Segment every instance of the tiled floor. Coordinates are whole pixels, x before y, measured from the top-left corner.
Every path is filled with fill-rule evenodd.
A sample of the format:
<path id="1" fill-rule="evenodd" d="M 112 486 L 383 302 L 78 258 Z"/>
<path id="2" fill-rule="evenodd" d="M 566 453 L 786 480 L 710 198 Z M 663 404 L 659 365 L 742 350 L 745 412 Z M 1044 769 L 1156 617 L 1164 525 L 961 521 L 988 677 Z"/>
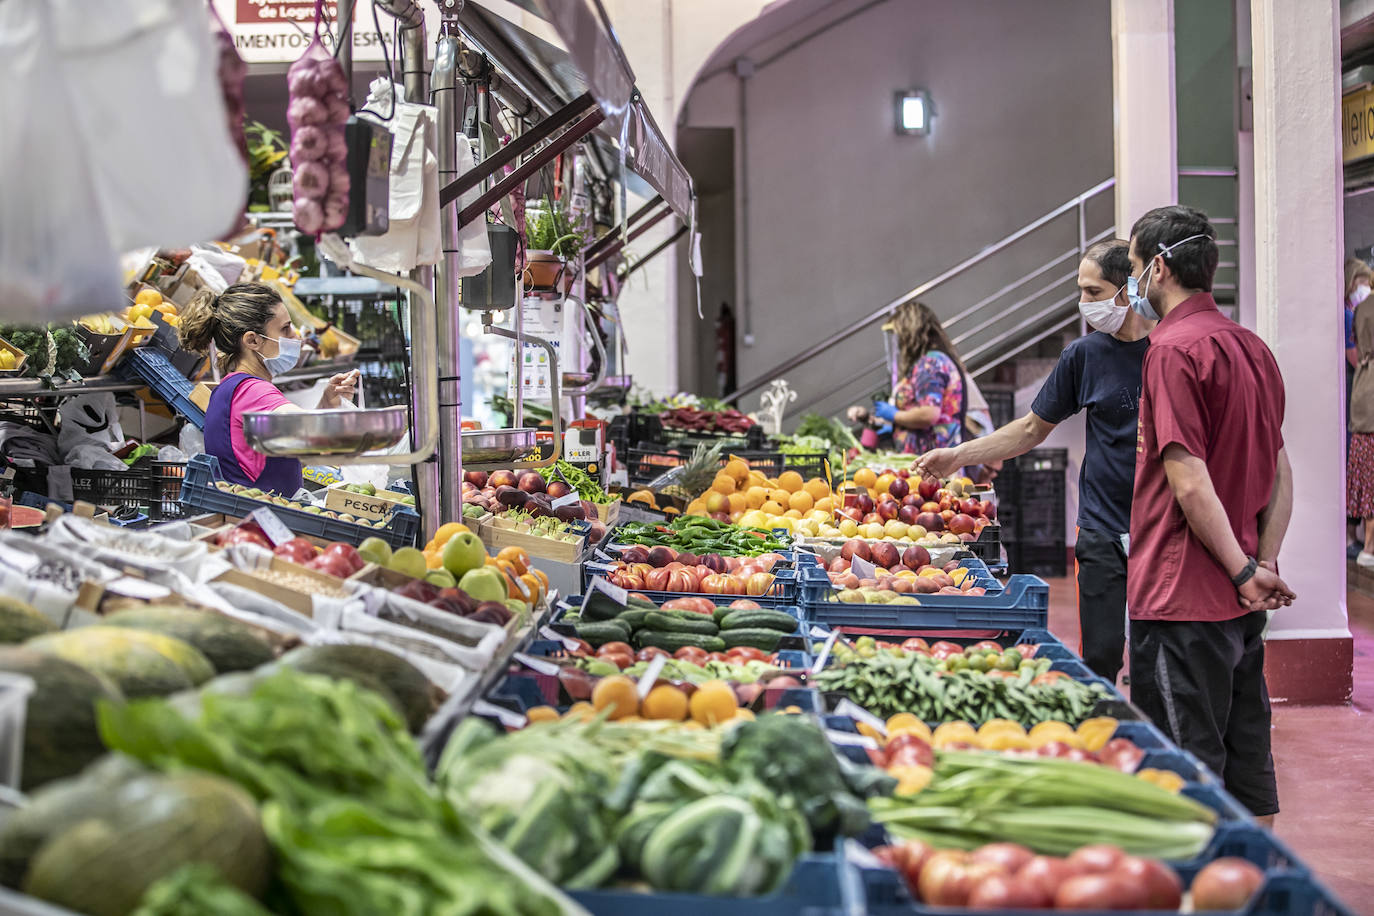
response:
<path id="1" fill-rule="evenodd" d="M 1277 832 L 1356 913 L 1374 914 L 1374 599 L 1351 589 L 1347 600 L 1354 642 L 1354 701 L 1349 707 L 1277 707 L 1273 716 L 1273 741 L 1282 811 L 1276 821 Z M 1065 644 L 1076 645 L 1079 631 L 1073 579 L 1051 580 L 1050 628 Z"/>

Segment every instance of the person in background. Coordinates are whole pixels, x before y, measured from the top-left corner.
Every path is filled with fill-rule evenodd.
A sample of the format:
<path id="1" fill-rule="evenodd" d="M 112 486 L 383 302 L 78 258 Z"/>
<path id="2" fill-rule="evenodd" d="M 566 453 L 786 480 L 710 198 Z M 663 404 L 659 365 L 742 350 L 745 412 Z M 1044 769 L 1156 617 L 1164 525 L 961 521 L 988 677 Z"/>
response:
<path id="1" fill-rule="evenodd" d="M 1347 492 L 1348 516 L 1364 520 L 1364 543 L 1356 558 L 1357 565 L 1374 569 L 1374 305 L 1361 298 L 1362 302 L 1355 310 L 1353 327 L 1358 358 L 1350 390 L 1348 431 L 1351 435 L 1347 465 Z"/>
<path id="2" fill-rule="evenodd" d="M 1345 393 L 1347 412 L 1347 444 L 1346 453 L 1348 465 L 1351 457 L 1352 433 L 1353 383 L 1358 362 L 1358 356 L 1354 320 L 1356 309 L 1369 296 L 1374 277 L 1374 272 L 1367 263 L 1352 257 L 1345 262 L 1344 328 L 1345 332 Z M 1359 531 L 1360 516 L 1351 516 L 1349 520 L 1347 556 L 1355 559 L 1365 547 L 1364 543 L 1370 533 L 1367 527 L 1362 537 Z"/>
<path id="3" fill-rule="evenodd" d="M 206 452 L 218 458 L 222 478 L 226 481 L 292 497 L 303 486 L 302 465 L 296 458 L 270 457 L 255 450 L 245 440 L 243 426 L 245 413 L 297 410 L 270 379 L 295 367 L 300 359 L 301 340 L 278 293 L 272 287 L 257 283 L 233 284 L 218 296 L 205 289 L 195 295 L 181 313 L 180 340 L 183 347 L 197 353 L 217 352 L 222 378 L 210 398 L 204 431 Z M 332 376 L 326 384 L 318 405 L 322 409 L 336 408 L 353 398 L 359 374 L 355 371 Z"/>
<path id="4" fill-rule="evenodd" d="M 1133 310 L 1150 320 L 1159 320 L 1143 363 L 1128 583 L 1132 701 L 1181 747 L 1192 752 L 1224 780 L 1227 790 L 1260 818 L 1271 818 L 1279 809 L 1270 740 L 1270 705 L 1263 670 L 1267 612 L 1291 604 L 1295 595 L 1279 576 L 1277 558 L 1292 510 L 1292 473 L 1281 432 L 1286 391 L 1276 360 L 1259 336 L 1219 313 L 1210 291 L 1218 260 L 1215 231 L 1204 214 L 1187 206 L 1168 206 L 1148 212 L 1132 227 L 1128 292 Z"/>
<path id="5" fill-rule="evenodd" d="M 1082 656 L 1094 672 L 1114 683 L 1121 671 L 1126 638 L 1127 537 L 1130 527 L 1141 372 L 1152 323 L 1129 308 L 1125 287 L 1131 270 L 1126 240 L 1106 240 L 1090 246 L 1079 266 L 1080 312 L 1094 332 L 1075 340 L 1066 347 L 1026 415 L 984 437 L 965 442 L 954 449 L 938 449 L 922 454 L 915 467 L 922 473 L 946 478 L 961 466 L 1010 459 L 1039 446 L 1057 425 L 1082 410 L 1087 412 L 1086 450 L 1080 474 L 1078 532 L 1075 548 Z"/>
<path id="6" fill-rule="evenodd" d="M 862 408 L 850 408 L 850 419 L 868 419 L 874 427 L 892 426 L 891 434 L 895 450 L 915 455 L 933 448 L 954 446 L 960 442 L 966 407 L 965 392 L 965 372 L 952 344 L 933 311 L 921 302 L 908 302 L 895 309 L 893 320 L 897 338 L 899 376 L 889 401 L 876 401 L 871 413 Z"/>

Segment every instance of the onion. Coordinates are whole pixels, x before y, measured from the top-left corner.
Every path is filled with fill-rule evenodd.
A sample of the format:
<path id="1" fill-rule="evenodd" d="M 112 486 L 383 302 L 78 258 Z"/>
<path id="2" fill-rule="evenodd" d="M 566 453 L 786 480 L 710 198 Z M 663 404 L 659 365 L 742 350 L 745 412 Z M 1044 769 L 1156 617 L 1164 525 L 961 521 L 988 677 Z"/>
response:
<path id="1" fill-rule="evenodd" d="M 1010 873 L 1015 874 L 1034 857 L 1034 853 L 1028 848 L 1019 844 L 1011 843 L 994 843 L 985 845 L 971 853 L 971 860 L 975 862 L 990 862 L 1001 866 Z"/>
<path id="2" fill-rule="evenodd" d="M 1068 857 L 1068 863 L 1082 872 L 1091 874 L 1108 872 L 1115 868 L 1124 856 L 1124 852 L 1117 846 L 1105 844 L 1097 844 L 1081 847 Z"/>
<path id="3" fill-rule="evenodd" d="M 971 909 L 1013 910 L 1043 908 L 1049 904 L 1049 898 L 1041 893 L 1038 887 L 1007 874 L 994 874 L 987 877 L 975 886 L 969 895 L 967 906 Z"/>
<path id="4" fill-rule="evenodd" d="M 326 106 L 316 98 L 307 96 L 300 96 L 292 99 L 288 107 L 287 118 L 293 129 L 300 126 L 322 124 L 327 120 L 328 112 Z"/>
<path id="5" fill-rule="evenodd" d="M 323 200 L 328 190 L 329 176 L 328 170 L 319 162 L 305 162 L 295 167 L 293 179 L 293 191 L 296 199 L 306 198 L 314 200 Z"/>
<path id="6" fill-rule="evenodd" d="M 292 162 L 297 164 L 321 159 L 325 154 L 327 147 L 326 132 L 319 127 L 311 125 L 304 125 L 292 132 L 290 158 Z"/>
<path id="7" fill-rule="evenodd" d="M 1035 856 L 1021 868 L 1017 875 L 1018 880 L 1031 886 L 1047 900 L 1053 899 L 1059 888 L 1066 880 L 1079 874 L 1079 870 L 1062 858 L 1046 856 Z"/>
<path id="8" fill-rule="evenodd" d="M 318 201 L 307 198 L 297 198 L 293 205 L 293 220 L 298 229 L 304 233 L 312 235 L 321 231 L 324 217 L 323 211 Z"/>
<path id="9" fill-rule="evenodd" d="M 1232 857 L 1225 857 L 1208 864 L 1195 877 L 1191 886 L 1193 908 L 1197 911 L 1236 910 L 1243 909 L 1264 882 L 1264 873 L 1255 865 L 1243 859 Z"/>
<path id="10" fill-rule="evenodd" d="M 1053 905 L 1055 909 L 1070 909 L 1104 911 L 1120 908 L 1121 904 L 1129 895 L 1123 879 L 1111 874 L 1087 874 L 1070 878 L 1061 885 L 1055 895 Z"/>
<path id="11" fill-rule="evenodd" d="M 1173 870 L 1158 860 L 1129 856 L 1120 860 L 1112 873 L 1144 891 L 1140 908 L 1167 910 L 1177 910 L 1181 904 L 1182 894 L 1181 880 Z"/>

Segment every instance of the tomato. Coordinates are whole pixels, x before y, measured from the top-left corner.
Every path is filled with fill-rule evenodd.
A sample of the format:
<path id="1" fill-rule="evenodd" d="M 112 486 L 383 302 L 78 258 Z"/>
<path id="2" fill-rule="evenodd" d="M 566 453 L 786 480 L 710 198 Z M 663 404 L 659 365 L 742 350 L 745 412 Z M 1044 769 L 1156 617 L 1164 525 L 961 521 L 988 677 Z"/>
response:
<path id="1" fill-rule="evenodd" d="M 726 655 L 751 660 L 767 661 L 769 658 L 768 654 L 757 648 L 753 647 L 738 646 L 726 651 Z"/>
<path id="2" fill-rule="evenodd" d="M 726 663 L 734 663 L 736 657 L 726 652 L 711 652 L 708 657 L 712 661 L 716 661 Z"/>
<path id="3" fill-rule="evenodd" d="M 590 644 L 583 640 L 575 638 L 565 637 L 564 640 L 565 649 L 571 656 L 580 657 L 591 656 L 596 654 Z M 570 640 L 574 645 L 568 646 Z"/>
<path id="4" fill-rule="evenodd" d="M 998 642 L 987 640 L 976 643 L 971 649 L 994 651 L 999 654 L 1003 653 L 1003 648 Z"/>
<path id="5" fill-rule="evenodd" d="M 929 654 L 930 648 L 928 644 L 924 639 L 917 637 L 913 637 L 903 641 L 899 646 L 905 651 Z"/>
<path id="6" fill-rule="evenodd" d="M 623 653 L 633 656 L 635 651 L 629 644 L 619 641 L 612 641 L 604 644 L 597 649 L 597 655 L 603 655 L 609 653 Z"/>
<path id="7" fill-rule="evenodd" d="M 941 660 L 962 654 L 963 650 L 961 646 L 947 641 L 939 641 L 930 647 L 930 653 L 936 660 Z"/>
<path id="8" fill-rule="evenodd" d="M 885 748 L 888 755 L 889 765 L 902 764 L 917 764 L 930 767 L 934 765 L 933 751 L 930 745 L 917 735 L 909 732 L 903 732 L 893 737 L 887 744 Z"/>
<path id="9" fill-rule="evenodd" d="M 635 664 L 635 657 L 628 651 L 626 652 L 603 652 L 598 655 L 598 660 L 615 665 L 622 670 L 631 667 Z"/>
<path id="10" fill-rule="evenodd" d="M 1053 684 L 1060 680 L 1069 679 L 1068 675 L 1061 671 L 1051 670 L 1039 675 L 1032 680 L 1032 685 L 1044 685 Z"/>
<path id="11" fill-rule="evenodd" d="M 674 658 L 690 661 L 694 664 L 700 665 L 709 659 L 709 655 L 705 650 L 695 646 L 685 646 L 680 648 L 673 653 Z"/>
<path id="12" fill-rule="evenodd" d="M 667 651 L 657 647 L 647 647 L 640 650 L 635 657 L 637 661 L 644 662 L 650 661 L 657 656 L 671 657 Z"/>

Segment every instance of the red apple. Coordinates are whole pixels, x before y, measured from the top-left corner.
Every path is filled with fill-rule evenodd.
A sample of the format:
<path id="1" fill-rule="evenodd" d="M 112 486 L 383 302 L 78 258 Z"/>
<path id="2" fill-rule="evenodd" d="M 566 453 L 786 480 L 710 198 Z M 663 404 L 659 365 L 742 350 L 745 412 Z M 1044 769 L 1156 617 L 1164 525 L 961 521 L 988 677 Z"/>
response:
<path id="1" fill-rule="evenodd" d="M 323 552 L 327 556 L 337 556 L 343 558 L 352 568 L 352 572 L 356 572 L 362 569 L 365 564 L 353 546 L 345 543 L 334 543 Z"/>
<path id="2" fill-rule="evenodd" d="M 899 501 L 909 494 L 910 489 L 908 482 L 904 476 L 899 476 L 893 480 L 888 489 L 888 495 L 894 499 Z"/>
<path id="3" fill-rule="evenodd" d="M 916 524 L 926 529 L 927 532 L 941 532 L 944 528 L 944 521 L 940 515 L 935 512 L 924 511 L 917 516 Z"/>
<path id="4" fill-rule="evenodd" d="M 898 519 L 909 526 L 915 524 L 919 513 L 917 506 L 908 504 L 904 504 L 899 508 L 898 515 Z"/>
<path id="5" fill-rule="evenodd" d="M 926 500 L 932 499 L 940 488 L 940 484 L 939 480 L 933 477 L 924 477 L 918 485 L 917 490 L 921 497 Z"/>
<path id="6" fill-rule="evenodd" d="M 895 500 L 885 499 L 877 504 L 876 512 L 884 522 L 898 518 L 900 508 L 899 504 Z"/>
<path id="7" fill-rule="evenodd" d="M 904 480 L 909 479 L 910 475 L 910 470 L 906 468 L 902 468 L 897 471 L 897 476 Z"/>
<path id="8" fill-rule="evenodd" d="M 975 527 L 975 521 L 973 517 L 966 514 L 960 513 L 953 515 L 948 519 L 946 527 L 950 532 L 961 535 L 966 534 L 972 534 Z"/>

